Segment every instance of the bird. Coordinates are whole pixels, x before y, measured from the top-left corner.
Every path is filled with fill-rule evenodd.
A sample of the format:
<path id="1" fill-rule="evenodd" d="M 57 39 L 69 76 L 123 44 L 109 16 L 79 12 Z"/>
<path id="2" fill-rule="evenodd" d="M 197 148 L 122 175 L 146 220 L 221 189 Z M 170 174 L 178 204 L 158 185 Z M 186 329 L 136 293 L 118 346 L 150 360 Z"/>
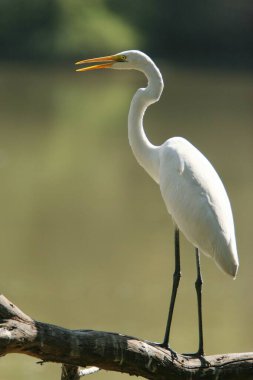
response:
<path id="1" fill-rule="evenodd" d="M 167 322 L 163 341 L 159 345 L 174 352 L 169 345 L 173 312 L 181 274 L 179 230 L 193 246 L 195 250 L 197 274 L 195 285 L 197 297 L 198 317 L 198 333 L 199 337 L 198 350 L 193 355 L 201 358 L 205 355 L 204 350 L 202 312 L 202 277 L 200 267 L 200 253 L 212 258 L 221 270 L 235 279 L 239 265 L 233 216 L 229 199 L 221 179 L 208 159 L 193 145 L 183 137 L 171 137 L 159 146 L 152 144 L 147 137 L 143 125 L 143 120 L 146 109 L 154 103 L 159 101 L 164 88 L 164 83 L 160 70 L 149 56 L 138 50 L 129 50 L 112 55 L 78 61 L 76 65 L 93 64 L 76 69 L 81 72 L 104 69 L 129 70 L 136 70 L 142 72 L 147 77 L 147 86 L 136 91 L 131 102 L 128 117 L 128 139 L 136 160 L 159 186 L 166 208 L 174 223 L 174 241 L 175 269 L 173 277 L 172 289 Z"/>

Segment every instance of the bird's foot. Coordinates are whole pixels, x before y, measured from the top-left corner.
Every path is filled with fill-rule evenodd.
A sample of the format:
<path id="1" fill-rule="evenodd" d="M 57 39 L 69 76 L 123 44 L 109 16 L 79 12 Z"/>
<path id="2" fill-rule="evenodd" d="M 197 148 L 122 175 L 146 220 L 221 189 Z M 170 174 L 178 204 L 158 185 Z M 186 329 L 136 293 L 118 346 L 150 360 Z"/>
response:
<path id="1" fill-rule="evenodd" d="M 206 360 L 204 351 L 200 350 L 202 351 L 198 351 L 195 353 L 183 353 L 180 355 L 185 356 L 189 358 L 198 358 L 201 362 L 203 364 L 207 367 L 211 366 L 210 365 L 210 363 Z"/>
<path id="2" fill-rule="evenodd" d="M 172 360 L 178 359 L 178 355 L 176 351 L 172 350 L 169 345 L 170 344 L 168 344 L 164 342 L 160 343 L 157 343 L 157 347 L 158 346 L 167 350 L 171 353 Z"/>

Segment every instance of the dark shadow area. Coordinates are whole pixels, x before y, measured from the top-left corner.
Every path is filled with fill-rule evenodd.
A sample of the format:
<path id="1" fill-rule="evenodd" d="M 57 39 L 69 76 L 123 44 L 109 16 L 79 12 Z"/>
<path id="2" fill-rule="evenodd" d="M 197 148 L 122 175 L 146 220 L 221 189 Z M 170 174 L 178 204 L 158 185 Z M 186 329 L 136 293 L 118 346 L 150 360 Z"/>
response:
<path id="1" fill-rule="evenodd" d="M 29 60 L 50 61 L 69 60 L 84 53 L 88 54 L 98 50 L 114 49 L 117 45 L 121 50 L 138 48 L 144 50 L 152 56 L 168 59 L 183 65 L 200 66 L 212 66 L 253 69 L 253 6 L 251 1 L 245 0 L 239 1 L 214 0 L 189 2 L 185 0 L 179 2 L 162 0 L 155 3 L 151 0 L 141 1 L 120 2 L 116 0 L 105 0 L 94 3 L 90 1 L 78 1 L 74 3 L 66 0 L 59 2 L 55 0 L 38 0 L 34 2 L 27 0 L 15 0 L 11 2 L 4 0 L 0 2 L 0 12 L 2 16 L 0 22 L 0 60 Z M 132 37 L 127 38 L 128 32 Z"/>

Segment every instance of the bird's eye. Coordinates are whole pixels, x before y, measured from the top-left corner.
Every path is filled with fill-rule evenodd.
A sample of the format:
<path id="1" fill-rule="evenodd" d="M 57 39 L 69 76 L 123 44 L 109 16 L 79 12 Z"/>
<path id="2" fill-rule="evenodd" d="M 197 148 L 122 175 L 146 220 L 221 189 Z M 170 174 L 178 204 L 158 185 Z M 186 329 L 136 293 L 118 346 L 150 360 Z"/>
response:
<path id="1" fill-rule="evenodd" d="M 123 62 L 127 61 L 127 56 L 125 55 L 118 55 L 117 57 L 116 55 L 116 60 L 119 62 Z"/>

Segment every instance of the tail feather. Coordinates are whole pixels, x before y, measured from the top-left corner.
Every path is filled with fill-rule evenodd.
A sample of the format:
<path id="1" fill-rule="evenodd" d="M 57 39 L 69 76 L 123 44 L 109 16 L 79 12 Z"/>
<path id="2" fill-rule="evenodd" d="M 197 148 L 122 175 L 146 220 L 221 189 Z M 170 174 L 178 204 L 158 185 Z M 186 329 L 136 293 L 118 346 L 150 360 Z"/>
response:
<path id="1" fill-rule="evenodd" d="M 236 277 L 239 266 L 239 261 L 237 252 L 236 243 L 232 238 L 229 243 L 228 245 L 225 239 L 221 242 L 220 241 L 218 246 L 216 246 L 214 258 L 216 263 L 220 269 L 235 279 Z"/>

